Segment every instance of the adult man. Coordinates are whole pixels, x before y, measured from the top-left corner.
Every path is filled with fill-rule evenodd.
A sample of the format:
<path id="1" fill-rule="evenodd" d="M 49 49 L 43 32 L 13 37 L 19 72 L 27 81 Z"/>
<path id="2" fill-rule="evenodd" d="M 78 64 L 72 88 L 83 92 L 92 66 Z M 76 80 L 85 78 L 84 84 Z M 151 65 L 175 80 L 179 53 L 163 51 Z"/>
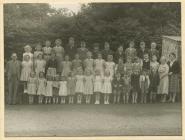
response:
<path id="1" fill-rule="evenodd" d="M 113 55 L 113 52 L 110 48 L 110 44 L 107 42 L 105 42 L 104 45 L 104 50 L 102 52 L 102 56 L 104 60 L 107 60 L 107 56 L 109 55 Z"/>
<path id="2" fill-rule="evenodd" d="M 20 61 L 17 60 L 17 54 L 15 53 L 13 53 L 11 57 L 11 58 L 10 62 L 9 60 L 6 66 L 7 77 L 8 81 L 8 104 L 16 104 L 17 98 L 17 94 L 19 83 L 20 75 L 21 65 Z"/>
<path id="3" fill-rule="evenodd" d="M 71 60 L 73 60 L 75 55 L 77 52 L 77 48 L 75 44 L 75 41 L 73 37 L 71 37 L 70 36 L 69 41 L 65 49 L 67 54 L 68 54 Z"/>

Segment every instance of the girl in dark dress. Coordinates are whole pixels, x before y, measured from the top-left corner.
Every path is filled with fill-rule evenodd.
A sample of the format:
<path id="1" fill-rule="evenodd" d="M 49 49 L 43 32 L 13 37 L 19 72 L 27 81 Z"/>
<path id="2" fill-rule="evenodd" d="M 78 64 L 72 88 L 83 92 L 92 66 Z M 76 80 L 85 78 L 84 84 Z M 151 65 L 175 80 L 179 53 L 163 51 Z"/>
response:
<path id="1" fill-rule="evenodd" d="M 120 96 L 122 91 L 123 81 L 121 78 L 121 74 L 119 73 L 117 73 L 112 82 L 113 91 L 114 97 L 113 103 L 116 104 L 116 103 L 120 103 Z"/>
<path id="2" fill-rule="evenodd" d="M 159 75 L 157 71 L 159 70 L 155 68 L 152 68 L 150 75 L 149 74 L 150 84 L 149 88 L 150 94 L 150 103 L 156 102 L 156 98 L 157 90 L 159 83 Z"/>
<path id="3" fill-rule="evenodd" d="M 132 104 L 136 104 L 137 102 L 138 94 L 139 89 L 140 91 L 139 80 L 140 76 L 138 72 L 139 71 L 134 71 L 131 76 L 131 80 L 132 94 Z"/>

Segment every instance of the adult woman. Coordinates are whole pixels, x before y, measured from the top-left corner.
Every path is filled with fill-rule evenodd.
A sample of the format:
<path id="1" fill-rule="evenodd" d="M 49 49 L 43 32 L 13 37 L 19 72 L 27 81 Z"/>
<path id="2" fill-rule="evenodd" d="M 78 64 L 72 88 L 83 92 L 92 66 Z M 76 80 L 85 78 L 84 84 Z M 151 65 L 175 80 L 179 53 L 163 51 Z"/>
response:
<path id="1" fill-rule="evenodd" d="M 160 80 L 158 90 L 158 94 L 161 94 L 161 102 L 166 102 L 166 96 L 168 95 L 169 79 L 168 77 L 169 67 L 167 64 L 166 59 L 163 55 L 160 60 L 161 64 L 159 66 L 158 73 L 159 71 L 159 76 Z"/>
<path id="2" fill-rule="evenodd" d="M 176 57 L 175 53 L 171 53 L 169 56 L 170 62 L 169 60 L 168 66 L 169 64 L 169 91 L 170 97 L 169 101 L 172 101 L 174 104 L 176 97 L 176 95 L 179 91 L 179 80 L 180 66 L 177 60 L 176 61 Z"/>
<path id="3" fill-rule="evenodd" d="M 61 47 L 62 43 L 61 39 L 56 39 L 55 43 L 56 45 L 53 49 L 56 55 L 57 61 L 57 73 L 61 74 L 62 70 L 61 61 L 63 60 L 64 52 L 65 52 L 63 47 L 62 46 Z"/>

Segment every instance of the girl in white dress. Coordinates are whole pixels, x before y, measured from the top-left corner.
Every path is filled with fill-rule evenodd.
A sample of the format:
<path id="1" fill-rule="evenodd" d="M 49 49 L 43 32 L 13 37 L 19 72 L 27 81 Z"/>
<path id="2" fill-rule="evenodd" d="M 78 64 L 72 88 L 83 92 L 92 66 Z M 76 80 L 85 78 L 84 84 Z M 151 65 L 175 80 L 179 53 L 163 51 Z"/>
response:
<path id="1" fill-rule="evenodd" d="M 95 72 L 93 70 L 94 60 L 92 58 L 92 54 L 89 50 L 87 53 L 87 57 L 84 61 L 84 67 L 85 69 L 89 69 L 91 72 L 91 73 Z"/>
<path id="2" fill-rule="evenodd" d="M 84 92 L 84 79 L 83 70 L 81 69 L 79 69 L 78 73 L 77 71 L 76 79 L 76 83 L 75 92 L 77 95 L 77 104 L 81 104 L 82 100 L 82 96 Z"/>
<path id="3" fill-rule="evenodd" d="M 29 55 L 30 56 L 30 60 L 28 61 L 33 61 L 33 54 L 31 53 L 32 49 L 31 46 L 27 45 L 24 47 L 24 51 L 25 51 L 23 54 L 23 58 L 24 60 L 24 56 Z"/>
<path id="4" fill-rule="evenodd" d="M 113 61 L 113 55 L 108 55 L 107 60 L 109 61 L 105 62 L 105 70 L 108 70 L 110 72 L 110 76 L 113 78 L 115 71 L 115 63 Z"/>
<path id="5" fill-rule="evenodd" d="M 98 58 L 94 60 L 94 68 L 95 70 L 99 70 L 102 77 L 103 75 L 104 77 L 104 71 L 105 61 L 106 60 L 102 59 L 102 55 L 100 52 L 98 55 Z"/>
<path id="6" fill-rule="evenodd" d="M 38 76 L 39 78 L 39 73 L 42 72 L 46 73 L 45 72 L 46 61 L 43 59 L 43 55 L 41 53 L 39 54 L 38 54 L 37 58 L 34 62 L 34 66 L 37 78 Z"/>
<path id="7" fill-rule="evenodd" d="M 48 75 L 47 76 L 47 80 L 46 89 L 45 100 L 45 104 L 48 104 L 49 103 L 50 105 L 53 91 L 53 77 Z"/>
<path id="8" fill-rule="evenodd" d="M 91 98 L 92 93 L 93 95 L 93 78 L 92 71 L 90 69 L 86 69 L 86 74 L 84 78 L 84 94 L 85 96 L 86 104 L 90 104 Z"/>
<path id="9" fill-rule="evenodd" d="M 35 74 L 33 71 L 30 73 L 30 77 L 28 79 L 28 92 L 29 104 L 33 104 L 34 100 L 34 96 L 36 95 L 37 85 L 37 77 L 36 79 Z"/>
<path id="10" fill-rule="evenodd" d="M 54 77 L 53 86 L 53 104 L 58 104 L 59 98 L 59 86 L 60 76 L 59 75 L 55 75 Z"/>
<path id="11" fill-rule="evenodd" d="M 100 73 L 100 70 L 96 70 L 95 72 L 94 81 L 94 88 L 95 100 L 95 104 L 100 104 L 100 95 L 102 92 L 102 82 L 103 78 Z"/>
<path id="12" fill-rule="evenodd" d="M 73 104 L 74 102 L 75 89 L 76 85 L 76 80 L 73 72 L 70 72 L 67 79 L 67 90 L 69 98 L 69 104 Z"/>
<path id="13" fill-rule="evenodd" d="M 44 76 L 44 72 L 40 72 L 39 75 L 38 82 L 37 86 L 38 84 L 37 96 L 38 94 L 38 103 L 41 104 L 43 103 L 43 99 L 45 94 L 46 94 L 46 80 Z"/>
<path id="14" fill-rule="evenodd" d="M 103 79 L 102 93 L 104 94 L 104 104 L 109 104 L 109 96 L 112 92 L 112 76 L 110 75 L 110 71 L 109 70 L 105 70 L 105 75 Z"/>
<path id="15" fill-rule="evenodd" d="M 64 61 L 60 63 L 62 63 L 62 76 L 63 76 L 67 77 L 70 72 L 71 72 L 72 68 L 72 63 L 73 62 L 69 61 L 69 56 L 67 55 L 65 55 Z"/>
<path id="16" fill-rule="evenodd" d="M 29 55 L 25 55 L 24 57 L 21 65 L 22 67 L 20 79 L 23 83 L 24 81 L 24 93 L 27 93 L 27 82 L 30 76 L 30 74 L 33 69 L 33 63 L 34 62 L 30 61 L 30 56 Z"/>
<path id="17" fill-rule="evenodd" d="M 59 94 L 61 101 L 61 102 L 59 103 L 64 104 L 66 103 L 67 91 L 67 80 L 65 76 L 61 76 L 61 78 L 59 82 Z"/>

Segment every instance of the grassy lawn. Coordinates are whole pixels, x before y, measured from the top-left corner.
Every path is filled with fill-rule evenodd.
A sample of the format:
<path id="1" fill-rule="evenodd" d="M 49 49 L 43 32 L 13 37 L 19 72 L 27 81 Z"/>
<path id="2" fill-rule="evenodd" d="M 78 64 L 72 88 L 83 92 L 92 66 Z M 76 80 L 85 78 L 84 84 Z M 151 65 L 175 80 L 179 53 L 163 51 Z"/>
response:
<path id="1" fill-rule="evenodd" d="M 120 135 L 124 136 L 133 135 L 181 135 L 181 103 L 169 104 L 159 104 L 139 104 L 117 105 L 18 105 L 10 106 L 8 104 L 5 108 L 5 136 L 97 136 Z"/>

